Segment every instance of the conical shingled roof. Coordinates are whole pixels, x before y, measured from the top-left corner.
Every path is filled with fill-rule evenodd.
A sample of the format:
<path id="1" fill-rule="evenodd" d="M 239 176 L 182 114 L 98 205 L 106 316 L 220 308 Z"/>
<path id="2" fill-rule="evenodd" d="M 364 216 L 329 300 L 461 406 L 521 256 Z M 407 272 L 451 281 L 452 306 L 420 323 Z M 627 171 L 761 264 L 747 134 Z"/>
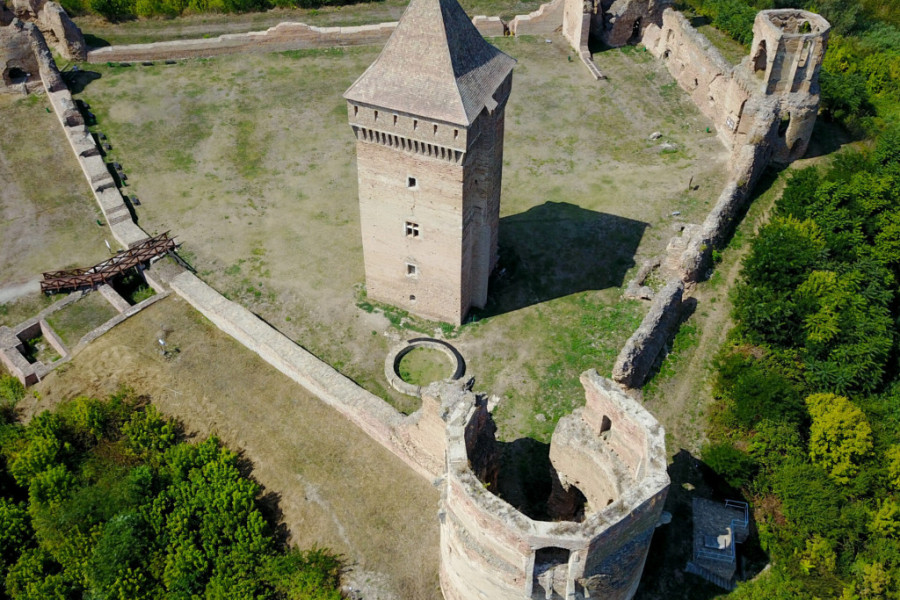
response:
<path id="1" fill-rule="evenodd" d="M 492 94 L 511 71 L 516 61 L 486 42 L 456 0 L 412 0 L 380 55 L 343 95 L 348 100 L 464 126 L 470 125 L 485 106 L 493 107 Z"/>

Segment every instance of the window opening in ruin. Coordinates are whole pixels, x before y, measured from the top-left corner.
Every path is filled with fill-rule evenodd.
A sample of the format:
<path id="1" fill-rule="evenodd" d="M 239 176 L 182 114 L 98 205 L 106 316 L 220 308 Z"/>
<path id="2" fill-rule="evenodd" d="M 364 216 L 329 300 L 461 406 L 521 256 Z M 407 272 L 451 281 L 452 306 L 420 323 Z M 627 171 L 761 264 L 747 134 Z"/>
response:
<path id="1" fill-rule="evenodd" d="M 695 90 L 698 86 L 699 88 L 699 82 L 697 78 L 696 77 L 693 81 L 693 86 Z"/>
<path id="2" fill-rule="evenodd" d="M 407 221 L 405 225 L 405 231 L 407 237 L 419 237 L 419 225 L 413 222 Z"/>
<path id="3" fill-rule="evenodd" d="M 416 301 L 416 297 L 415 295 L 411 295 L 410 294 L 409 299 L 411 302 L 415 302 Z"/>
<path id="4" fill-rule="evenodd" d="M 548 599 L 566 598 L 566 588 L 568 577 L 568 566 L 570 555 L 570 551 L 564 548 L 550 547 L 536 550 L 535 555 L 533 577 L 533 591 L 543 591 L 543 596 Z"/>
<path id="5" fill-rule="evenodd" d="M 396 115 L 393 115 L 393 124 L 396 125 L 398 121 L 398 115 L 394 114 Z"/>
<path id="6" fill-rule="evenodd" d="M 358 106 L 354 106 L 353 109 L 353 113 L 355 118 L 358 114 Z"/>
<path id="7" fill-rule="evenodd" d="M 804 34 L 810 33 L 811 31 L 811 25 L 808 21 L 804 21 L 800 24 L 799 29 L 799 33 Z"/>
<path id="8" fill-rule="evenodd" d="M 762 40 L 760 43 L 753 61 L 754 72 L 758 72 L 765 71 L 767 63 L 767 49 L 765 40 Z"/>
<path id="9" fill-rule="evenodd" d="M 407 276 L 414 277 L 418 274 L 416 265 L 410 263 L 406 263 L 406 272 Z"/>
<path id="10" fill-rule="evenodd" d="M 418 125 L 418 121 L 419 120 L 415 119 L 413 121 L 413 129 L 416 130 Z"/>
<path id="11" fill-rule="evenodd" d="M 416 188 L 417 186 L 417 179 L 414 177 L 409 176 L 407 180 L 407 187 L 410 188 Z"/>
<path id="12" fill-rule="evenodd" d="M 376 109 L 374 112 L 374 120 L 377 121 L 378 119 L 379 113 Z"/>
<path id="13" fill-rule="evenodd" d="M 664 59 L 669 59 L 671 52 L 672 51 L 667 49 L 664 53 L 663 56 Z"/>
<path id="14" fill-rule="evenodd" d="M 778 134 L 780 137 L 784 137 L 789 127 L 791 119 L 790 113 L 785 113 L 787 114 L 782 115 L 780 123 L 778 129 Z"/>
<path id="15" fill-rule="evenodd" d="M 434 125 L 433 127 L 433 131 L 434 135 L 436 135 L 438 130 L 438 125 Z"/>
<path id="16" fill-rule="evenodd" d="M 642 21 L 639 16 L 634 22 L 632 28 L 631 36 L 628 43 L 633 43 L 639 41 L 640 36 L 641 32 L 641 27 Z"/>
<path id="17" fill-rule="evenodd" d="M 611 421 L 608 416 L 604 415 L 601 422 L 600 433 L 601 435 L 611 430 Z"/>
<path id="18" fill-rule="evenodd" d="M 805 67 L 810 53 L 811 44 L 811 40 L 805 40 L 803 44 L 799 58 L 798 65 L 800 67 Z"/>
<path id="19" fill-rule="evenodd" d="M 457 139 L 459 134 L 459 130 L 458 129 L 454 129 L 454 139 Z"/>

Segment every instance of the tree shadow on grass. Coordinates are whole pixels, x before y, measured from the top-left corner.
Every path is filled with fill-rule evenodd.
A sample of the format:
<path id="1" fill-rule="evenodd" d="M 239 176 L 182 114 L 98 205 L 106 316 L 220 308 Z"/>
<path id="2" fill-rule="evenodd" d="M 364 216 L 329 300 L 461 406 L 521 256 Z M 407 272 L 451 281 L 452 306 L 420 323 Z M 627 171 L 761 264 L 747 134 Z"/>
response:
<path id="1" fill-rule="evenodd" d="M 94 49 L 109 46 L 111 45 L 110 42 L 105 39 L 95 35 L 91 34 L 84 34 L 85 43 L 90 49 Z"/>
<path id="2" fill-rule="evenodd" d="M 621 286 L 628 270 L 635 264 L 634 256 L 648 223 L 623 217 L 584 209 L 569 203 L 546 202 L 527 211 L 500 219 L 499 235 L 499 262 L 490 283 L 488 302 L 484 309 L 474 313 L 477 318 L 501 314 L 579 292 Z"/>

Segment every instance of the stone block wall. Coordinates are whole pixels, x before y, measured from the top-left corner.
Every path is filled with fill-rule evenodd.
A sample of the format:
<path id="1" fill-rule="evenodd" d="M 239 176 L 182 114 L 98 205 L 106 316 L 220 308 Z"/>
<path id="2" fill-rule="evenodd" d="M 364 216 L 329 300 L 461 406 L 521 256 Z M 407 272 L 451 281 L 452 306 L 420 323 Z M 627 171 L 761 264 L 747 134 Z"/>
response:
<path id="1" fill-rule="evenodd" d="M 518 15 L 509 22 L 508 29 L 512 35 L 548 35 L 559 29 L 563 18 L 563 13 L 565 6 L 565 0 L 553 0 L 541 5 L 538 9 L 526 15 Z"/>
<path id="2" fill-rule="evenodd" d="M 144 61 L 218 56 L 238 52 L 271 52 L 304 49 L 385 43 L 396 27 L 396 22 L 350 27 L 318 27 L 300 23 L 286 23 L 279 24 L 264 31 L 222 35 L 215 38 L 170 41 L 141 44 L 110 46 L 90 50 L 87 54 L 87 61 L 93 63 L 112 61 Z"/>
<path id="3" fill-rule="evenodd" d="M 665 287 L 655 297 L 649 311 L 638 328 L 626 342 L 619 354 L 613 369 L 613 378 L 618 382 L 630 388 L 640 387 L 644 382 L 657 358 L 663 350 L 679 324 L 684 285 L 683 281 L 679 278 L 668 281 Z M 621 447 L 622 457 L 629 456 L 630 452 L 627 447 Z"/>

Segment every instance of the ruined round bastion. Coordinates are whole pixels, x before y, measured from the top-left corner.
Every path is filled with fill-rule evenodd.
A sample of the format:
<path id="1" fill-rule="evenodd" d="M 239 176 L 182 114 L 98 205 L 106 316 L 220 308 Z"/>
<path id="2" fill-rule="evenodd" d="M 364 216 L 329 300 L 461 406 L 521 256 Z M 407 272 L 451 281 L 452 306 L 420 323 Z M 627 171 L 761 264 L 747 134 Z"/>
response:
<path id="1" fill-rule="evenodd" d="M 441 587 L 446 600 L 584 599 L 626 600 L 636 592 L 653 533 L 661 514 L 669 484 L 663 430 L 656 420 L 613 382 L 591 370 L 580 376 L 586 395 L 586 405 L 560 420 L 551 439 L 550 452 L 554 480 L 548 507 L 552 520 L 531 519 L 491 491 L 496 490 L 500 468 L 494 428 L 485 400 L 465 390 L 431 387 L 425 394 L 439 394 L 447 414 L 447 466 L 441 501 Z"/>

